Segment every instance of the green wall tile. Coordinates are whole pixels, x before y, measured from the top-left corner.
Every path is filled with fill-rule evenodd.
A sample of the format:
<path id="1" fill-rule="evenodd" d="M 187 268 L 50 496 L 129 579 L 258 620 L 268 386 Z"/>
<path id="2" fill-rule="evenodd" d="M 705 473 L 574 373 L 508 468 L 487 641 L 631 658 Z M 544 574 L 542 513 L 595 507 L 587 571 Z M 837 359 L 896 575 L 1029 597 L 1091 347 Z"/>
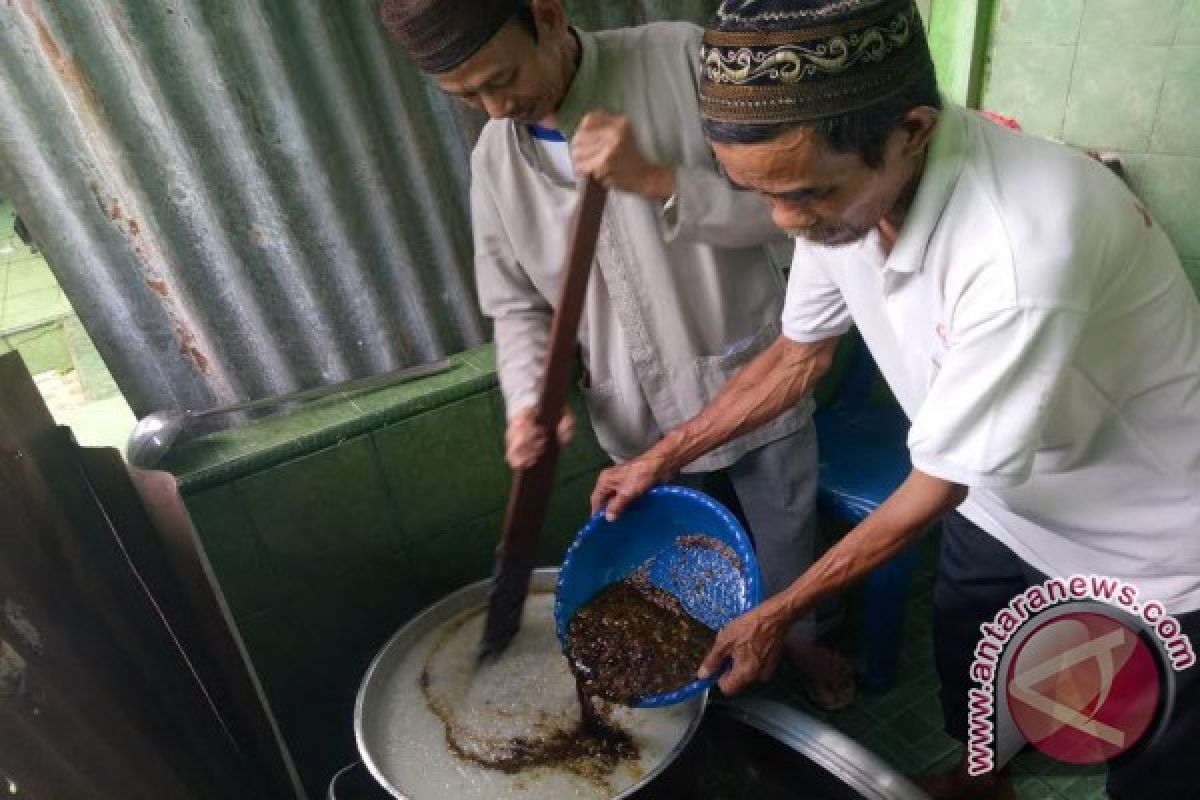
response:
<path id="1" fill-rule="evenodd" d="M 428 538 L 494 511 L 502 510 L 507 499 L 510 473 L 503 459 L 503 432 L 492 390 L 466 398 L 385 428 L 373 434 L 387 482 L 403 529 L 413 540 Z"/>
<path id="2" fill-rule="evenodd" d="M 982 107 L 1018 119 L 1025 130 L 1038 135 L 1057 138 L 1061 136 L 1064 114 L 1076 51 L 1073 46 L 1013 44 L 996 46 L 992 54 L 985 83 Z"/>
<path id="3" fill-rule="evenodd" d="M 278 605 L 250 617 L 238 627 L 286 738 L 302 770 L 312 765 L 320 740 L 351 739 L 353 698 L 371 660 L 394 631 L 418 608 L 419 595 L 397 578 L 411 578 L 413 570 L 405 560 L 386 555 L 370 563 L 353 566 Z M 330 771 L 322 769 L 315 772 L 326 781 Z"/>
<path id="4" fill-rule="evenodd" d="M 1150 45 L 1168 45 L 1173 43 L 1180 17 L 1181 0 L 1087 0 L 1080 32 L 1080 42 L 1088 44 L 1112 44 L 1124 47 L 1141 44 Z"/>
<path id="5" fill-rule="evenodd" d="M 283 582 L 256 531 L 251 518 L 237 492 L 231 486 L 221 486 L 186 498 L 187 508 L 217 580 L 235 617 L 240 621 L 282 601 L 296 590 L 296 584 L 287 585 Z"/>
<path id="6" fill-rule="evenodd" d="M 490 577 L 495 563 L 495 549 L 500 537 L 504 514 L 501 510 L 458 525 L 418 544 L 414 551 L 413 559 L 420 567 L 420 582 L 424 592 L 423 599 L 426 605 L 463 586 Z"/>
<path id="7" fill-rule="evenodd" d="M 357 394 L 351 399 L 342 394 L 299 406 L 294 410 L 194 440 L 180 443 L 172 452 L 167 468 L 176 475 L 182 491 L 191 492 L 238 478 L 345 440 L 367 434 L 387 425 L 438 409 L 459 399 L 494 390 L 496 386 L 495 374 L 484 373 L 463 361 L 464 353 L 450 359 L 456 366 L 446 372 L 391 388 Z"/>
<path id="8" fill-rule="evenodd" d="M 243 637 L 252 654 L 256 654 L 256 668 L 285 740 L 311 797 L 322 797 L 332 771 L 353 759 L 353 714 L 354 700 L 361 677 L 359 653 L 350 658 L 336 611 L 315 596 L 299 598 L 288 606 L 271 609 L 243 626 Z"/>
<path id="9" fill-rule="evenodd" d="M 1182 258 L 1191 259 L 1200 259 L 1200 157 L 1149 155 L 1146 161 L 1142 193 L 1143 198 L 1157 220 L 1171 237 Z"/>
<path id="10" fill-rule="evenodd" d="M 1180 19 L 1175 41 L 1175 45 L 1200 45 L 1200 0 L 1185 0 Z"/>
<path id="11" fill-rule="evenodd" d="M 382 560 L 399 558 L 402 553 L 400 529 L 391 512 L 384 483 L 369 438 L 361 437 L 280 465 L 238 481 L 236 486 L 278 574 L 286 582 L 300 582 L 306 589 L 322 585 L 350 569 Z"/>
<path id="12" fill-rule="evenodd" d="M 406 554 L 398 557 L 387 557 L 351 568 L 323 587 L 320 593 L 325 598 L 336 598 L 338 602 L 329 604 L 335 609 L 334 617 L 342 631 L 343 645 L 347 650 L 353 668 L 361 672 L 388 638 L 415 614 L 429 604 L 419 578 L 424 566 Z"/>
<path id="13" fill-rule="evenodd" d="M 178 475 L 188 476 L 192 464 L 198 463 L 227 465 L 235 463 L 253 451 L 255 440 L 247 431 L 258 432 L 257 426 L 236 428 L 204 436 L 197 439 L 179 442 L 170 452 L 165 462 L 166 468 Z M 200 491 L 212 485 L 222 485 L 228 481 L 224 479 L 216 481 L 209 481 L 203 487 L 183 486 L 187 492 Z M 284 459 L 277 459 L 275 463 Z"/>
<path id="14" fill-rule="evenodd" d="M 419 566 L 420 580 L 425 592 L 423 600 L 427 604 L 455 589 L 490 576 L 495 565 L 495 549 L 501 535 L 504 515 L 501 510 L 460 524 L 429 539 L 415 543 L 412 558 Z M 594 473 L 587 473 L 557 484 L 551 497 L 545 525 L 538 543 L 536 562 L 539 566 L 559 566 L 566 549 L 590 515 L 588 500 L 594 484 Z"/>
<path id="15" fill-rule="evenodd" d="M 251 616 L 238 626 L 279 724 L 304 780 L 315 797 L 334 769 L 351 760 L 354 754 L 352 716 L 354 697 L 371 661 L 393 633 L 419 609 L 420 593 L 412 590 L 413 568 L 406 560 L 387 557 L 352 568 L 276 606 Z"/>
<path id="16" fill-rule="evenodd" d="M 456 386 L 466 379 L 479 377 L 482 373 L 468 362 L 468 356 L 464 355 L 452 368 L 444 372 L 381 389 L 344 394 L 338 397 L 348 398 L 349 406 L 366 413 L 389 410 L 408 402 L 413 402 L 430 393 Z"/>
<path id="17" fill-rule="evenodd" d="M 1168 52 L 1165 76 L 1156 124 L 1150 141 L 1150 151 L 1161 154 L 1194 155 L 1200 154 L 1200 47 L 1174 47 Z"/>
<path id="18" fill-rule="evenodd" d="M 998 0 L 983 106 L 1017 117 L 1030 132 L 1059 137 L 1076 145 L 1121 152 L 1131 187 L 1153 211 L 1187 261 L 1185 265 L 1194 284 L 1200 287 L 1195 261 L 1200 258 L 1200 191 L 1196 165 L 1200 150 L 1200 46 L 1200 0 L 1086 0 L 1082 2 L 1046 3 L 1041 0 Z M 1055 57 L 1029 49 L 1029 42 L 1068 42 L 1078 39 L 1078 48 L 1066 44 Z M 1060 83 L 1067 57 L 1072 60 L 1070 85 L 1064 97 Z M 1078 11 L 1078 23 L 1070 19 Z"/>
<path id="19" fill-rule="evenodd" d="M 1078 38 L 1085 0 L 1057 0 L 1051 3 L 1044 0 L 999 0 L 996 4 L 993 41 L 999 44 L 1075 44 Z"/>
<path id="20" fill-rule="evenodd" d="M 483 372 L 496 372 L 496 354 L 494 345 L 474 349 L 464 354 L 464 360 L 478 369 Z"/>
<path id="21" fill-rule="evenodd" d="M 1166 47 L 1138 46 L 1114 48 L 1102 45 L 1079 46 L 1066 112 L 1063 138 L 1076 145 L 1110 149 L 1143 151 L 1147 148 L 1157 111 L 1168 51 Z"/>
<path id="22" fill-rule="evenodd" d="M 312 635 L 313 629 L 297 605 L 276 605 L 238 620 L 238 629 L 256 672 L 262 682 L 270 704 L 277 710 L 293 705 L 311 688 L 314 678 L 303 657 L 302 636 Z"/>
<path id="23" fill-rule="evenodd" d="M 357 565 L 304 592 L 239 619 L 239 626 L 252 660 L 274 695 L 289 698 L 296 692 L 324 683 L 357 683 L 373 657 L 392 634 L 424 606 L 424 594 L 416 586 L 416 571 L 406 558 L 387 556 L 368 564 Z"/>
<path id="24" fill-rule="evenodd" d="M 309 439 L 324 429 L 337 427 L 354 418 L 355 412 L 349 404 L 341 402 L 336 397 L 328 397 L 303 403 L 281 412 L 261 417 L 254 422 L 262 439 L 275 439 L 289 442 L 298 454 L 310 451 Z"/>
<path id="25" fill-rule="evenodd" d="M 287 410 L 242 423 L 236 420 L 226 421 L 233 427 L 200 437 L 179 442 L 172 450 L 163 467 L 180 477 L 181 489 L 186 493 L 231 481 L 242 475 L 260 473 L 276 465 L 290 462 L 346 439 L 345 429 L 363 416 L 350 404 L 331 397 L 301 404 Z"/>
<path id="26" fill-rule="evenodd" d="M 1200 259 L 1183 259 L 1183 266 L 1193 286 L 1200 295 Z"/>

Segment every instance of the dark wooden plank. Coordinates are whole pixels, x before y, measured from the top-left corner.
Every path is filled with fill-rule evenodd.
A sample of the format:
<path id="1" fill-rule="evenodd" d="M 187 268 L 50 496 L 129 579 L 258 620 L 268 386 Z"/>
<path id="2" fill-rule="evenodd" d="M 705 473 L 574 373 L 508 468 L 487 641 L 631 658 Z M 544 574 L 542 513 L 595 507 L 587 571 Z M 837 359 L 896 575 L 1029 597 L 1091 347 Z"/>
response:
<path id="1" fill-rule="evenodd" d="M 579 206 L 576 212 L 565 258 L 563 282 L 551 327 L 549 349 L 542 379 L 536 416 L 538 424 L 549 432 L 546 447 L 538 461 L 529 468 L 515 473 L 507 508 L 485 623 L 483 649 L 485 655 L 500 651 L 507 645 L 518 629 L 536 555 L 537 542 L 545 522 L 559 454 L 556 429 L 566 404 L 581 316 L 606 199 L 606 190 L 591 176 L 583 179 Z"/>
<path id="2" fill-rule="evenodd" d="M 143 555 L 153 549 L 149 517 L 137 510 L 136 496 L 115 450 L 82 456 L 67 430 L 56 428 L 18 356 L 0 356 L 0 521 L 0 650 L 6 679 L 0 683 L 0 770 L 18 783 L 23 797 L 64 799 L 97 798 L 198 800 L 214 797 L 295 798 L 295 792 L 267 793 L 249 775 L 246 764 L 173 632 L 169 613 L 180 610 L 174 600 L 160 605 L 149 590 L 152 583 L 169 595 L 170 581 L 163 558 Z"/>

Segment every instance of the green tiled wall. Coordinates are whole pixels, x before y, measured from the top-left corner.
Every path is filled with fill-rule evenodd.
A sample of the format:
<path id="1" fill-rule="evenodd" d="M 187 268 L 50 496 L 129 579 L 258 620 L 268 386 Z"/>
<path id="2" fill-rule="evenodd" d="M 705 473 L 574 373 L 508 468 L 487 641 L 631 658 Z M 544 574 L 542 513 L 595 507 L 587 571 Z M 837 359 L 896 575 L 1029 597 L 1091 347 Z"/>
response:
<path id="1" fill-rule="evenodd" d="M 996 0 L 982 106 L 1018 119 L 1027 131 L 1094 149 L 1121 153 L 1133 186 L 1171 237 L 1195 286 L 1200 288 L 1200 0 Z"/>
<path id="2" fill-rule="evenodd" d="M 306 785 L 314 797 L 322 796 L 331 773 L 355 758 L 351 717 L 355 694 L 369 660 L 409 616 L 452 590 L 490 575 L 510 480 L 502 454 L 503 410 L 489 347 L 454 357 L 460 366 L 452 372 L 388 390 L 340 398 L 214 436 L 185 448 L 172 466 L 214 572 Z M 596 472 L 607 460 L 584 423 L 576 440 L 564 451 L 539 556 L 540 564 L 556 565 L 574 533 L 584 523 Z"/>

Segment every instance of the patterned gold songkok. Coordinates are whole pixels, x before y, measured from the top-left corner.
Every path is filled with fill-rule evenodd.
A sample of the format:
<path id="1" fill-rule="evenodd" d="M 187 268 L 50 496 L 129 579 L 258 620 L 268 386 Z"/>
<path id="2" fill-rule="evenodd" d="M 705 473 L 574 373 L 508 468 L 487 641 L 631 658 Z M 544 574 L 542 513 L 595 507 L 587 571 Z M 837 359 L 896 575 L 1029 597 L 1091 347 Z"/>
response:
<path id="1" fill-rule="evenodd" d="M 701 89 L 701 114 L 707 119 L 719 122 L 750 124 L 774 124 L 823 119 L 862 109 L 900 92 L 933 69 L 920 17 L 913 0 L 726 0 L 718 9 L 714 23 L 705 33 L 702 54 L 704 77 Z"/>

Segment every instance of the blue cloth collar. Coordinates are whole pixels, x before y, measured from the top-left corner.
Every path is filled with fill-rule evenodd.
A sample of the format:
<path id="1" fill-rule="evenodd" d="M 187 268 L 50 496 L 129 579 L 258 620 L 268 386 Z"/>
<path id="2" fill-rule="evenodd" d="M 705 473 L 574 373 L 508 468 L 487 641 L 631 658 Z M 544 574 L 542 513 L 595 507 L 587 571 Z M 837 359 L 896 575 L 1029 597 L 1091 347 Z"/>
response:
<path id="1" fill-rule="evenodd" d="M 533 137 L 544 141 L 557 142 L 567 142 L 566 138 L 561 132 L 530 123 L 526 126 Z"/>

